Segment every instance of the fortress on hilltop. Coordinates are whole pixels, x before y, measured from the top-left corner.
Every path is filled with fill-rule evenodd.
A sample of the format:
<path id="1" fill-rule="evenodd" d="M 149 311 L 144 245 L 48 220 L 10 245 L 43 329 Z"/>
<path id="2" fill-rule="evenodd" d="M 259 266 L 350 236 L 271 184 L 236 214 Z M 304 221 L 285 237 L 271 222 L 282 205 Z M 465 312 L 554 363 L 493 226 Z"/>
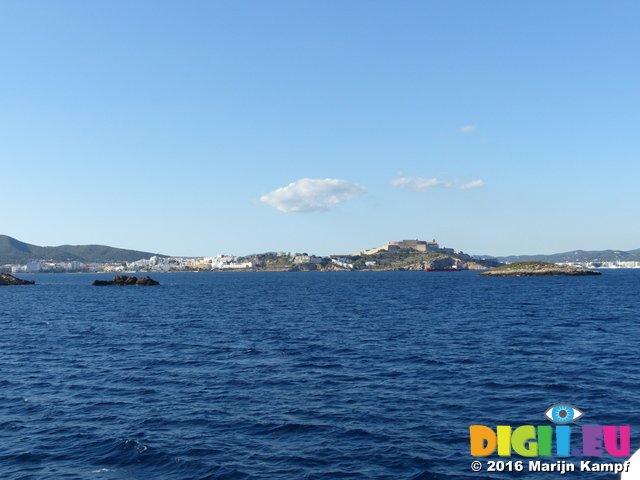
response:
<path id="1" fill-rule="evenodd" d="M 354 253 L 354 255 L 372 255 L 381 251 L 396 251 L 405 248 L 411 248 L 418 251 L 431 251 L 449 254 L 455 253 L 453 248 L 440 248 L 435 239 L 431 242 L 422 240 L 414 239 L 410 240 L 392 241 L 387 242 L 387 244 L 381 247 Z"/>

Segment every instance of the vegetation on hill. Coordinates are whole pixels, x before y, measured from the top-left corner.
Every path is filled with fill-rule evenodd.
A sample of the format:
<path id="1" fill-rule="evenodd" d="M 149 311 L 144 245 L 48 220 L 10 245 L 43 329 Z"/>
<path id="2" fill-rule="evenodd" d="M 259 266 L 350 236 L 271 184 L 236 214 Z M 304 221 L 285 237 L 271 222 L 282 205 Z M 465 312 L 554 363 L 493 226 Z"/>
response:
<path id="1" fill-rule="evenodd" d="M 68 245 L 53 247 L 43 247 L 25 243 L 5 235 L 0 235 L 0 264 L 23 264 L 36 261 L 55 262 L 64 262 L 77 261 L 85 263 L 102 263 L 135 261 L 156 255 L 163 256 L 154 253 L 116 248 L 100 245 L 82 245 L 78 246 Z"/>
<path id="2" fill-rule="evenodd" d="M 293 265 L 292 258 L 288 255 L 279 255 L 272 253 L 265 254 L 257 254 L 242 260 L 247 262 L 251 262 L 255 264 L 257 269 L 266 269 L 276 271 L 288 271 Z"/>
<path id="3" fill-rule="evenodd" d="M 354 270 L 421 270 L 432 263 L 445 261 L 445 263 L 452 264 L 456 261 L 461 265 L 468 265 L 472 268 L 482 268 L 481 266 L 470 261 L 468 257 L 464 256 L 444 254 L 439 252 L 424 252 L 409 248 L 405 248 L 395 251 L 381 251 L 371 255 L 350 255 L 345 257 L 347 264 L 351 264 Z M 279 255 L 272 253 L 266 253 L 245 257 L 243 261 L 255 263 L 255 267 L 250 270 L 257 271 L 330 271 L 352 270 L 348 266 L 335 264 L 328 258 L 315 257 L 316 262 L 310 263 L 297 263 L 288 255 Z"/>
<path id="4" fill-rule="evenodd" d="M 556 276 L 567 275 L 571 276 L 592 275 L 600 275 L 600 271 L 582 269 L 572 266 L 563 266 L 547 262 L 531 261 L 525 262 L 517 262 L 492 269 L 479 275 L 482 276 Z"/>
<path id="5" fill-rule="evenodd" d="M 295 263 L 290 255 L 280 255 L 273 253 L 265 253 L 263 254 L 258 254 L 243 258 L 243 261 L 255 263 L 256 267 L 252 270 L 283 271 L 302 271 L 335 270 L 330 259 L 326 258 L 315 257 L 320 263 Z"/>
<path id="6" fill-rule="evenodd" d="M 517 262 L 509 264 L 493 269 L 493 271 L 512 271 L 524 269 L 532 269 L 551 268 L 555 268 L 559 266 L 551 262 L 535 261 L 524 261 L 522 262 Z"/>
<path id="7" fill-rule="evenodd" d="M 359 255 L 346 257 L 348 261 L 353 264 L 355 269 L 362 270 L 398 270 L 411 269 L 422 270 L 426 266 L 433 264 L 442 263 L 447 260 L 452 264 L 457 261 L 460 266 L 466 265 L 470 268 L 482 268 L 482 262 L 475 261 L 471 261 L 467 255 L 447 254 L 436 251 L 419 251 L 412 248 L 403 248 L 395 251 L 380 251 L 371 255 Z M 366 262 L 375 262 L 375 265 L 367 266 Z"/>
<path id="8" fill-rule="evenodd" d="M 376 270 L 404 268 L 412 264 L 423 262 L 430 262 L 450 256 L 437 252 L 428 251 L 426 252 L 418 251 L 411 248 L 403 248 L 403 249 L 392 251 L 381 251 L 371 255 L 363 255 L 351 256 L 346 259 L 353 264 L 355 269 L 372 269 Z M 375 262 L 374 266 L 367 266 L 365 262 Z"/>

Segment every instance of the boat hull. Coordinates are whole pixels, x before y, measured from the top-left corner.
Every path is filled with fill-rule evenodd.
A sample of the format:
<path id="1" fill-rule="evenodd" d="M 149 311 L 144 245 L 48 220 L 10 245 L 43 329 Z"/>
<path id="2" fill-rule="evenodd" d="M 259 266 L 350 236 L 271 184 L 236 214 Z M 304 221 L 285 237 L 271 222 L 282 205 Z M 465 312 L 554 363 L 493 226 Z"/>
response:
<path id="1" fill-rule="evenodd" d="M 459 268 L 454 268 L 446 269 L 448 268 L 440 269 L 426 268 L 425 271 L 430 272 L 459 272 L 463 270 Z"/>

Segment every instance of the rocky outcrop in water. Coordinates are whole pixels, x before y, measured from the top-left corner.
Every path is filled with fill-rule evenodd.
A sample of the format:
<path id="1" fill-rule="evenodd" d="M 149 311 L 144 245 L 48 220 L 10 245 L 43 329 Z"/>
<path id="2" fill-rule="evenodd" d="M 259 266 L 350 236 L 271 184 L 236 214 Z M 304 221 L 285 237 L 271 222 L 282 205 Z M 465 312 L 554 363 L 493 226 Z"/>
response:
<path id="1" fill-rule="evenodd" d="M 156 281 L 147 276 L 142 277 L 139 279 L 134 276 L 119 275 L 114 277 L 113 281 L 109 281 L 97 280 L 93 282 L 92 286 L 126 286 L 130 285 L 139 286 L 150 286 L 159 285 L 159 282 Z"/>
<path id="2" fill-rule="evenodd" d="M 0 273 L 0 285 L 31 285 L 35 284 L 35 281 L 30 281 L 17 278 L 9 274 L 4 273 Z"/>
<path id="3" fill-rule="evenodd" d="M 565 266 L 552 263 L 542 262 L 516 262 L 481 273 L 479 276 L 570 276 L 601 275 L 601 272 L 594 270 L 587 270 L 572 266 Z"/>
<path id="4" fill-rule="evenodd" d="M 414 270 L 437 269 L 454 268 L 457 266 L 456 259 L 449 257 L 445 257 L 430 261 L 426 261 L 420 262 L 416 264 L 411 265 L 405 268 L 407 270 Z"/>
<path id="5" fill-rule="evenodd" d="M 473 261 L 462 261 L 452 257 L 443 257 L 438 259 L 429 261 L 423 261 L 408 265 L 398 269 L 401 270 L 415 270 L 438 269 L 452 269 L 459 268 L 463 270 L 484 270 L 487 268 Z"/>

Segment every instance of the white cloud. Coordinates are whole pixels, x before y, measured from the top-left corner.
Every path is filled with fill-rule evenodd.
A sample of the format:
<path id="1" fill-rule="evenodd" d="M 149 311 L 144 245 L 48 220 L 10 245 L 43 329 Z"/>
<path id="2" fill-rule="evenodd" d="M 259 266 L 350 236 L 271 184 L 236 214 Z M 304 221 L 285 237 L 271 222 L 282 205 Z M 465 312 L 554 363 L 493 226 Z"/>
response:
<path id="1" fill-rule="evenodd" d="M 435 178 L 430 179 L 411 177 L 402 177 L 391 182 L 391 184 L 406 190 L 417 191 L 425 191 L 433 187 L 440 187 L 449 188 L 454 184 L 451 181 L 439 180 Z"/>
<path id="2" fill-rule="evenodd" d="M 469 189 L 480 188 L 485 186 L 485 183 L 481 180 L 474 180 L 463 184 L 459 187 L 459 189 L 464 190 Z"/>
<path id="3" fill-rule="evenodd" d="M 465 134 L 471 133 L 475 131 L 477 129 L 477 125 L 467 125 L 469 126 L 464 126 L 459 129 L 459 131 Z"/>
<path id="4" fill-rule="evenodd" d="M 352 184 L 343 180 L 331 179 L 316 179 L 304 178 L 262 196 L 259 200 L 285 213 L 295 212 L 312 213 L 329 210 L 339 203 L 355 198 L 366 192 L 366 188 L 356 184 Z"/>

